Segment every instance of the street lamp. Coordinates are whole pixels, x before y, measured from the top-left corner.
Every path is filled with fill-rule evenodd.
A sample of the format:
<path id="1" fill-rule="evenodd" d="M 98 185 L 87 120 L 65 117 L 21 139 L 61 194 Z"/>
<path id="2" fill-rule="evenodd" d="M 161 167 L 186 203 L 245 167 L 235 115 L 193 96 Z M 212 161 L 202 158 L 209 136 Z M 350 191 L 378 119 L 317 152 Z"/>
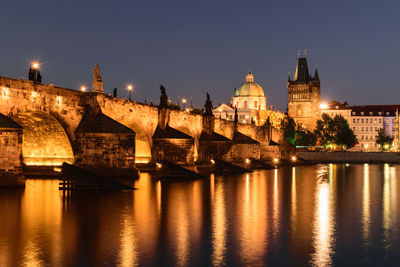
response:
<path id="1" fill-rule="evenodd" d="M 128 85 L 127 87 L 129 94 L 129 99 L 131 102 L 131 91 L 133 90 L 133 86 L 132 85 Z"/>
<path id="2" fill-rule="evenodd" d="M 86 91 L 86 87 L 85 86 L 81 86 L 80 90 L 82 91 L 80 92 L 85 92 Z"/>
<path id="3" fill-rule="evenodd" d="M 39 69 L 39 63 L 37 62 L 33 62 L 32 65 L 32 69 L 36 70 Z"/>
<path id="4" fill-rule="evenodd" d="M 184 97 L 182 100 L 183 106 L 184 111 L 185 109 L 186 100 Z"/>

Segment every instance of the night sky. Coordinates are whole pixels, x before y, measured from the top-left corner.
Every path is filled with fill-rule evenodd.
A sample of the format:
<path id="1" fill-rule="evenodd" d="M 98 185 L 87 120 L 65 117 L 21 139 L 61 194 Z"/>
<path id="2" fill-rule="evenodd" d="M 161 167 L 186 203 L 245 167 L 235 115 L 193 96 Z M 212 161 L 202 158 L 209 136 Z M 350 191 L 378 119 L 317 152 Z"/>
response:
<path id="1" fill-rule="evenodd" d="M 249 68 L 254 73 L 255 79 L 263 88 L 267 97 L 267 104 L 276 106 L 284 112 L 287 104 L 287 93 L 286 84 L 288 71 L 294 72 L 298 49 L 307 49 L 309 66 L 313 74 L 317 64 L 321 82 L 322 99 L 327 100 L 345 100 L 352 104 L 400 104 L 399 78 L 400 74 L 400 3 L 385 1 L 172 1 L 29 1 L 3 1 L 1 5 L 1 31 L 0 76 L 26 79 L 30 61 L 39 60 L 44 83 L 75 89 L 83 85 L 90 87 L 92 76 L 91 70 L 97 61 L 100 65 L 105 91 L 111 93 L 114 87 L 118 87 L 120 96 L 127 96 L 126 84 L 132 83 L 136 86 L 132 97 L 139 101 L 159 102 L 159 85 L 164 84 L 171 99 L 176 103 L 181 96 L 192 100 L 196 106 L 203 106 L 206 91 L 210 93 L 214 106 L 222 102 L 228 102 L 234 88 L 242 83 Z"/>

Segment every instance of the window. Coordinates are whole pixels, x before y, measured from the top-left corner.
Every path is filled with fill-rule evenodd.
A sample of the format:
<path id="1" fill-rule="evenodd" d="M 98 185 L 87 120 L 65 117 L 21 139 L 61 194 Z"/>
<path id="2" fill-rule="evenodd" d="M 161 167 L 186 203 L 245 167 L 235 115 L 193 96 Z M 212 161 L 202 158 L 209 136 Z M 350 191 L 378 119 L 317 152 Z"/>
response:
<path id="1" fill-rule="evenodd" d="M 379 123 L 382 123 L 382 119 L 379 119 Z"/>
<path id="2" fill-rule="evenodd" d="M 366 120 L 366 123 L 368 123 L 368 117 Z"/>
<path id="3" fill-rule="evenodd" d="M 357 112 L 352 112 L 352 115 L 355 115 L 356 113 Z"/>
<path id="4" fill-rule="evenodd" d="M 258 104 L 257 101 L 254 101 L 254 108 L 258 108 Z"/>
<path id="5" fill-rule="evenodd" d="M 364 112 L 361 112 L 361 115 L 364 115 Z"/>
<path id="6" fill-rule="evenodd" d="M 364 138 L 363 134 L 361 137 L 361 140 L 365 139 Z"/>
<path id="7" fill-rule="evenodd" d="M 378 112 L 378 115 L 382 115 L 382 112 Z"/>
<path id="8" fill-rule="evenodd" d="M 355 131 L 356 127 L 353 127 L 353 131 Z"/>
<path id="9" fill-rule="evenodd" d="M 369 112 L 369 115 L 373 115 L 373 112 Z"/>
<path id="10" fill-rule="evenodd" d="M 361 131 L 364 131 L 364 127 L 361 127 Z"/>
<path id="11" fill-rule="evenodd" d="M 244 101 L 244 108 L 247 108 L 248 107 L 247 102 L 248 101 Z"/>
<path id="12" fill-rule="evenodd" d="M 361 123 L 364 123 L 364 119 L 361 119 Z"/>
<path id="13" fill-rule="evenodd" d="M 355 119 L 353 119 L 353 123 L 355 123 Z"/>
<path id="14" fill-rule="evenodd" d="M 373 127 L 370 127 L 370 131 L 372 132 L 373 131 Z"/>
<path id="15" fill-rule="evenodd" d="M 357 123 L 359 123 L 359 119 L 357 119 Z"/>
<path id="16" fill-rule="evenodd" d="M 377 131 L 377 127 L 375 127 L 375 131 Z"/>

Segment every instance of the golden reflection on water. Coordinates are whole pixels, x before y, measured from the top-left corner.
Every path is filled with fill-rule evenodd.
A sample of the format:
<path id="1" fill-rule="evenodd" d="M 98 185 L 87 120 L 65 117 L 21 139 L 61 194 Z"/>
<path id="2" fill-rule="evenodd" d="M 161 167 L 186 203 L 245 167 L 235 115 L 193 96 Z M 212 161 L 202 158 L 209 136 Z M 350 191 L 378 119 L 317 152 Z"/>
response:
<path id="1" fill-rule="evenodd" d="M 250 175 L 246 175 L 245 182 L 245 187 L 241 191 L 241 184 L 236 185 L 239 190 L 236 202 L 237 216 L 236 220 L 239 224 L 238 230 L 235 234 L 240 242 L 240 252 L 239 250 L 240 259 L 244 265 L 249 265 L 260 264 L 258 261 L 266 254 L 267 246 L 268 217 L 267 216 L 267 181 L 268 177 L 262 175 L 258 172 L 255 172 Z"/>
<path id="2" fill-rule="evenodd" d="M 220 266 L 224 265 L 225 254 L 226 250 L 226 241 L 227 221 L 226 216 L 225 195 L 224 182 L 222 178 L 215 180 L 213 175 L 210 180 L 211 194 L 212 222 L 212 264 L 215 266 Z"/>
<path id="3" fill-rule="evenodd" d="M 333 175 L 336 170 L 332 165 L 329 165 L 329 172 L 324 165 L 317 172 L 316 198 L 313 227 L 313 243 L 314 251 L 312 258 L 313 265 L 318 266 L 330 266 L 332 262 L 334 239 L 333 235 L 334 229 L 333 192 L 333 181 L 334 177 Z M 329 177 L 325 177 L 327 173 Z"/>
<path id="4" fill-rule="evenodd" d="M 296 231 L 297 221 L 297 203 L 296 184 L 296 167 L 292 167 L 292 176 L 291 195 L 291 228 L 294 230 L 292 231 Z"/>
<path id="5" fill-rule="evenodd" d="M 135 233 L 135 226 L 132 220 L 132 216 L 130 215 L 130 211 L 127 210 L 122 216 L 121 234 L 120 241 L 121 245 L 120 246 L 120 262 L 119 266 L 123 267 L 134 266 L 138 266 L 137 244 Z"/>
<path id="6" fill-rule="evenodd" d="M 61 238 L 62 204 L 61 206 L 60 193 L 58 189 L 58 180 L 34 180 L 27 180 L 25 192 L 22 198 L 21 213 L 23 220 L 21 223 L 21 229 L 24 242 L 22 249 L 22 266 L 39 266 L 43 265 L 45 261 L 50 262 L 56 266 L 59 262 L 62 251 Z M 42 252 L 47 246 L 51 247 L 50 259 Z M 70 234 L 73 235 L 72 231 Z"/>
<path id="7" fill-rule="evenodd" d="M 370 215 L 370 193 L 369 178 L 370 180 L 369 173 L 369 166 L 368 164 L 364 164 L 363 179 L 363 188 L 362 209 L 362 230 L 364 242 L 365 246 L 369 244 L 370 229 L 371 220 Z"/>

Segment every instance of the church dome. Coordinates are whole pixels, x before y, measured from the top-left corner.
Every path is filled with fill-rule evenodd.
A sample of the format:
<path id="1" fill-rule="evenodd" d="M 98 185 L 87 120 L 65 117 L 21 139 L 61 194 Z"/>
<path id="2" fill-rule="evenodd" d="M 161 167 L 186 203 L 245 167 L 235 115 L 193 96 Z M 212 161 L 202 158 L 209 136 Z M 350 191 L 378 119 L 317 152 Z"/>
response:
<path id="1" fill-rule="evenodd" d="M 249 72 L 250 73 L 246 75 L 246 81 L 242 84 L 236 89 L 234 94 L 233 97 L 264 97 L 264 92 L 261 86 L 255 82 L 254 81 L 254 76 L 253 74 Z"/>

